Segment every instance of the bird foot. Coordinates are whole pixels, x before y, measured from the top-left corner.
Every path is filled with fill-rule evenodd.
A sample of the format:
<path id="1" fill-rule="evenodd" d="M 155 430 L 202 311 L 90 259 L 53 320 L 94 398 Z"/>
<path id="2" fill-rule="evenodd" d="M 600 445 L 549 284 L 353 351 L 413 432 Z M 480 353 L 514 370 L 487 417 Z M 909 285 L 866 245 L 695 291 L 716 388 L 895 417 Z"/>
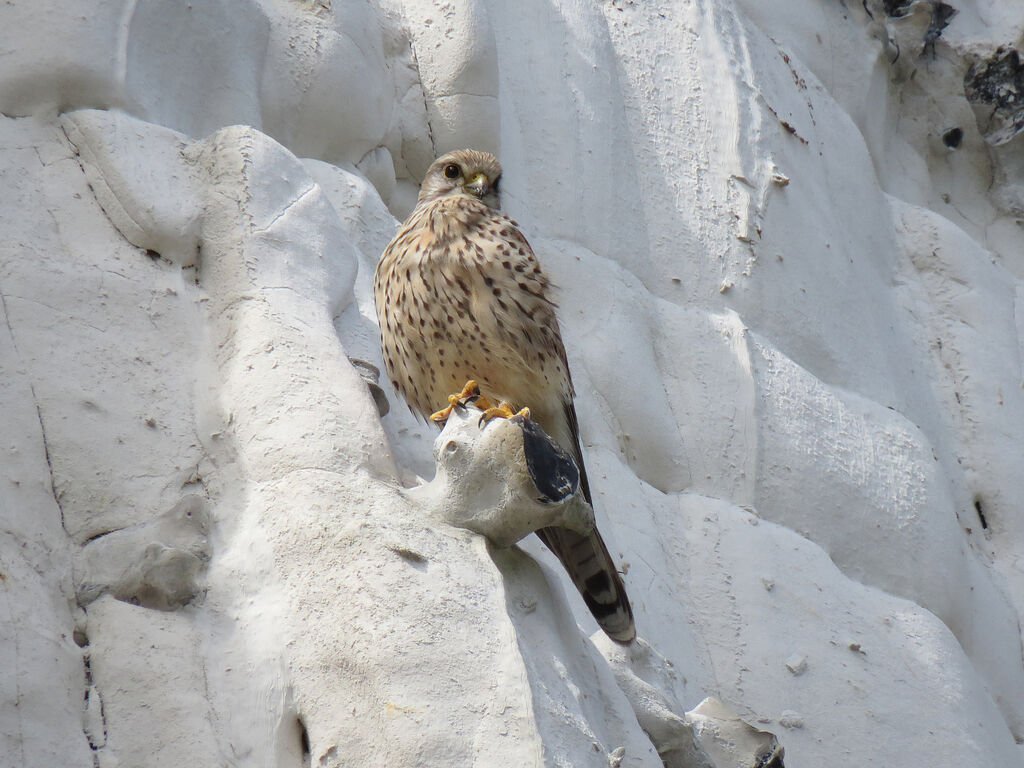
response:
<path id="1" fill-rule="evenodd" d="M 447 421 L 453 409 L 461 408 L 467 403 L 473 403 L 482 410 L 491 410 L 491 404 L 481 393 L 478 385 L 475 380 L 468 380 L 461 392 L 447 396 L 449 405 L 445 408 L 434 413 L 429 417 L 431 421 L 442 424 Z"/>
<path id="2" fill-rule="evenodd" d="M 482 424 L 496 417 L 509 419 L 518 416 L 527 419 L 531 418 L 530 408 L 526 407 L 517 412 L 513 412 L 511 404 L 503 401 L 496 407 L 492 407 L 484 408 L 478 424 Z"/>

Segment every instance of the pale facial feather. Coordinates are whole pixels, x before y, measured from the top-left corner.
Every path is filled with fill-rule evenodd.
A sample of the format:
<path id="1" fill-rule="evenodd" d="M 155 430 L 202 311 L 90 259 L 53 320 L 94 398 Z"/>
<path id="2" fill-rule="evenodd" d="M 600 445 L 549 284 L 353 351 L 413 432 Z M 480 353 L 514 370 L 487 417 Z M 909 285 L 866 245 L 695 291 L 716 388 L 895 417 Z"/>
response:
<path id="1" fill-rule="evenodd" d="M 491 209 L 500 210 L 500 197 L 498 184 L 502 171 L 499 161 L 491 154 L 476 150 L 464 149 L 450 152 L 435 160 L 429 168 L 422 183 L 417 205 L 421 206 L 442 197 L 451 196 L 463 196 L 483 200 Z M 477 194 L 466 186 L 481 173 L 485 175 L 487 182 L 483 194 Z M 445 171 L 454 165 L 459 171 L 458 176 L 449 177 Z"/>

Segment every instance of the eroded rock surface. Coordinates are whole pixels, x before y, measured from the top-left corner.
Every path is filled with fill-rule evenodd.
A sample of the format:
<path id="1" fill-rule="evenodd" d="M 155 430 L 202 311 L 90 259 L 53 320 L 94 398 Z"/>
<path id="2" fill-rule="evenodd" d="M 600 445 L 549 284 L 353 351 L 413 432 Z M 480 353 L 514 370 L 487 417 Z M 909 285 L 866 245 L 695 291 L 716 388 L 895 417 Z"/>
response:
<path id="1" fill-rule="evenodd" d="M 0 411 L 4 416 L 0 490 L 0 705 L 0 766 L 208 765 L 491 765 L 658 766 L 696 753 L 686 714 L 708 697 L 779 738 L 791 767 L 839 764 L 1016 765 L 1024 738 L 1020 622 L 1024 602 L 1021 448 L 1024 171 L 1014 93 L 1024 19 L 1011 2 L 698 2 L 688 3 L 281 2 L 234 0 L 189 5 L 87 1 L 70 13 L 53 3 L 7 3 L 0 12 L 0 312 Z M 413 203 L 420 174 L 435 155 L 467 144 L 496 151 L 505 166 L 504 199 L 554 281 L 595 497 L 594 519 L 624 573 L 650 660 L 605 658 L 587 613 L 550 554 L 529 540 L 501 549 L 474 531 L 448 525 L 410 490 L 434 476 L 435 429 L 412 418 L 383 381 L 374 392 L 350 358 L 381 369 L 370 285 L 376 259 Z M 510 531 L 472 516 L 503 508 L 497 496 L 462 518 L 508 543 L 550 507 L 528 507 Z M 169 515 L 184 498 L 202 499 L 207 528 Z M 522 472 L 494 487 L 524 488 Z"/>

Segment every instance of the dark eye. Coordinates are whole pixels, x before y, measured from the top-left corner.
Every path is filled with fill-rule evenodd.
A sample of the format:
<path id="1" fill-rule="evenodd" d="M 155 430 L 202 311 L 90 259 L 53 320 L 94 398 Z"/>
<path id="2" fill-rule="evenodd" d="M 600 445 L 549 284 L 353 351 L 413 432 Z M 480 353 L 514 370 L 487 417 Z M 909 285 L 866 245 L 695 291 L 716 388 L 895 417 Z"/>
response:
<path id="1" fill-rule="evenodd" d="M 492 191 L 496 193 L 499 191 L 499 184 L 501 180 L 501 175 L 495 179 L 491 185 Z"/>
<path id="2" fill-rule="evenodd" d="M 449 179 L 454 179 L 459 177 L 461 173 L 459 166 L 455 164 L 449 164 L 444 167 L 443 172 L 445 176 Z"/>

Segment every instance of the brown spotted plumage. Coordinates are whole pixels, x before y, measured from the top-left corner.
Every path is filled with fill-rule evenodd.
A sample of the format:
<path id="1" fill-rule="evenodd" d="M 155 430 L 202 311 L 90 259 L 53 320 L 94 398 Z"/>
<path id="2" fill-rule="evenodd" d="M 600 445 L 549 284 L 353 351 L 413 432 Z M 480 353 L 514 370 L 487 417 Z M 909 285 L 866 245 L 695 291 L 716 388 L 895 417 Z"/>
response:
<path id="1" fill-rule="evenodd" d="M 416 208 L 384 252 L 375 272 L 374 289 L 385 366 L 392 382 L 414 410 L 425 417 L 446 404 L 449 393 L 459 392 L 470 378 L 477 382 L 484 396 L 493 401 L 505 401 L 517 409 L 528 405 L 533 419 L 575 457 L 580 469 L 582 487 L 588 502 L 591 496 L 580 446 L 571 379 L 553 303 L 548 297 L 550 284 L 517 224 L 499 211 L 498 186 L 502 168 L 492 155 L 470 149 L 448 153 L 433 163 L 424 178 Z M 635 635 L 632 611 L 621 580 L 597 530 L 585 537 L 562 528 L 546 528 L 537 534 L 562 561 L 597 621 L 611 638 L 627 644 Z"/>

